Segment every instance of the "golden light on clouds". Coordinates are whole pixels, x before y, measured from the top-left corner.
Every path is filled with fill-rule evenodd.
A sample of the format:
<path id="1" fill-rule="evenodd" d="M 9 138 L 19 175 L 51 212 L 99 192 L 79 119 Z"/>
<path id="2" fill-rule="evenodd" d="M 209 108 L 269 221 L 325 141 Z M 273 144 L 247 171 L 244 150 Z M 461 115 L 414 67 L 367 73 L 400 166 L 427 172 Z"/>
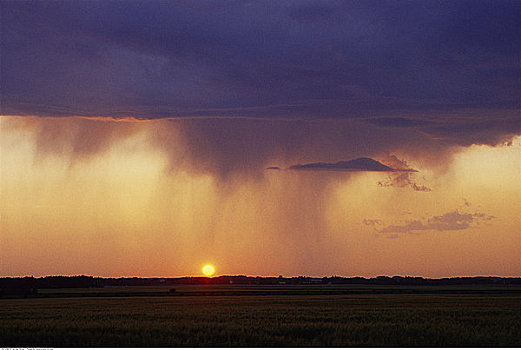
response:
<path id="1" fill-rule="evenodd" d="M 289 171 L 267 171 L 254 178 L 235 176 L 224 182 L 213 175 L 186 166 L 186 146 L 181 139 L 162 139 L 167 121 L 134 124 L 103 122 L 94 120 L 68 121 L 70 130 L 84 136 L 82 127 L 99 122 L 93 130 L 110 139 L 87 144 L 77 141 L 64 129 L 52 134 L 69 140 L 54 143 L 39 133 L 56 124 L 54 120 L 24 121 L 23 128 L 5 116 L 0 121 L 1 171 L 1 216 L 0 275 L 85 274 L 107 276 L 180 276 L 194 273 L 194 261 L 204 262 L 209 256 L 219 262 L 219 270 L 226 274 L 275 275 L 420 275 L 434 277 L 460 275 L 520 275 L 519 253 L 521 249 L 519 208 L 521 204 L 520 169 L 520 138 L 505 146 L 472 146 L 455 153 L 444 171 L 430 168 L 417 159 L 408 159 L 410 166 L 420 171 L 410 179 L 432 191 L 416 191 L 410 186 L 378 186 L 379 182 L 389 182 L 389 174 L 376 172 L 324 173 Z M 58 153 L 48 150 L 55 145 L 61 147 Z M 81 158 L 74 155 L 74 148 L 81 150 Z M 399 159 L 408 155 L 396 152 Z"/>

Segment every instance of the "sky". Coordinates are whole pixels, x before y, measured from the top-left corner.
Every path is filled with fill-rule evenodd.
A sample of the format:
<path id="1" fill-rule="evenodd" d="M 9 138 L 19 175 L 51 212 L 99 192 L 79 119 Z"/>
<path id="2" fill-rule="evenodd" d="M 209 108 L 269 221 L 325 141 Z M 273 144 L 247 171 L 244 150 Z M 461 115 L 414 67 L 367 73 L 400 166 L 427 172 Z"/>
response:
<path id="1" fill-rule="evenodd" d="M 195 1 L 0 1 L 0 276 L 90 275 L 97 276 L 198 276 L 204 264 L 214 264 L 217 275 L 310 276 L 521 276 L 521 60 L 521 4 L 516 1 Z"/>

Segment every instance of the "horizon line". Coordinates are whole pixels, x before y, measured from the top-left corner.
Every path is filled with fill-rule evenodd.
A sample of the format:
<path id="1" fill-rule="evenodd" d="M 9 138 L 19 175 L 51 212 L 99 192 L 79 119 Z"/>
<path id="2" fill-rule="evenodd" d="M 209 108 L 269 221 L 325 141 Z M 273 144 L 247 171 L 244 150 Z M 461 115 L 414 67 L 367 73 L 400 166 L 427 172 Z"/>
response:
<path id="1" fill-rule="evenodd" d="M 0 278 L 37 278 L 60 277 L 85 277 L 109 279 L 113 278 L 118 279 L 130 279 L 134 278 L 143 279 L 168 279 L 191 278 L 206 278 L 211 279 L 215 278 L 232 277 L 264 278 L 283 278 L 287 279 L 296 278 L 312 278 L 316 279 L 321 278 L 340 278 L 351 279 L 355 278 L 374 279 L 383 277 L 390 278 L 418 278 L 435 280 L 457 278 L 521 278 L 521 275 L 517 276 L 507 275 L 508 276 L 491 275 L 457 276 L 435 277 L 431 277 L 408 275 L 375 275 L 370 277 L 360 276 L 349 276 L 333 275 L 317 277 L 317 276 L 296 275 L 286 276 L 282 275 L 274 276 L 276 275 L 270 276 L 238 274 L 226 274 L 215 276 L 196 275 L 174 276 L 167 277 L 165 276 L 99 276 L 80 274 L 73 275 L 42 275 L 36 276 L 32 275 L 18 276 L 0 276 Z"/>

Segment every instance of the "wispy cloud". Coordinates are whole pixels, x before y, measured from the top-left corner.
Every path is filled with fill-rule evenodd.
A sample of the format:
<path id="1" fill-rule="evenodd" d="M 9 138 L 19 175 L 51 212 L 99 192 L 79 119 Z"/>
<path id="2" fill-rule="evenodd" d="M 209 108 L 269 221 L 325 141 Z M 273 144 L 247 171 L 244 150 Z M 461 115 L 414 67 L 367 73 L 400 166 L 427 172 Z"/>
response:
<path id="1" fill-rule="evenodd" d="M 375 219 L 365 219 L 364 218 L 363 223 L 366 225 L 370 226 L 381 225 L 381 220 Z"/>
<path id="2" fill-rule="evenodd" d="M 400 173 L 390 174 L 387 181 L 379 181 L 377 185 L 384 187 L 409 187 L 416 191 L 426 192 L 430 192 L 432 189 L 424 185 L 420 185 L 413 180 L 414 173 L 418 172 L 413 170 L 412 171 L 406 161 L 400 159 L 394 155 L 388 154 L 386 158 L 381 161 L 387 165 L 396 169 L 409 169 L 409 171 L 402 172 Z"/>
<path id="3" fill-rule="evenodd" d="M 441 215 L 435 216 L 422 220 L 419 219 L 409 220 L 402 224 L 389 225 L 378 228 L 381 224 L 381 220 L 366 219 L 362 222 L 366 225 L 375 227 L 376 231 L 379 233 L 390 233 L 394 234 L 399 233 L 415 233 L 419 231 L 426 231 L 430 230 L 441 231 L 454 231 L 467 229 L 474 224 L 478 224 L 483 221 L 489 221 L 495 218 L 494 216 L 488 215 L 481 213 L 461 213 L 457 211 L 448 212 Z"/>

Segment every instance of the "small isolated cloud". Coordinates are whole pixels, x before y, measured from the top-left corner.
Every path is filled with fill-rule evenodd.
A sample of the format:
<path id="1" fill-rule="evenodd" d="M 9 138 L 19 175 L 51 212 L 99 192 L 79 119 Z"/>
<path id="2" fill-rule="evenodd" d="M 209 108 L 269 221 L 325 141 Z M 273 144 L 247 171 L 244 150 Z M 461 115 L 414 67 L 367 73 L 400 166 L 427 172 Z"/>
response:
<path id="1" fill-rule="evenodd" d="M 267 167 L 266 170 L 281 170 L 280 167 L 276 166 L 269 166 L 271 167 Z"/>
<path id="2" fill-rule="evenodd" d="M 290 169 L 295 170 L 312 170 L 317 171 L 321 170 L 336 171 L 367 171 L 390 172 L 405 172 L 416 171 L 411 169 L 396 169 L 389 166 L 383 164 L 373 159 L 369 158 L 357 158 L 357 159 L 346 161 L 342 161 L 335 163 L 323 163 L 325 162 L 315 163 L 299 164 L 291 166 Z"/>
<path id="3" fill-rule="evenodd" d="M 417 184 L 413 179 L 414 175 L 417 171 L 410 168 L 406 161 L 401 160 L 394 155 L 388 154 L 386 158 L 381 162 L 388 166 L 392 167 L 397 170 L 408 170 L 398 173 L 390 174 L 387 181 L 379 181 L 377 185 L 384 187 L 409 187 L 416 191 L 426 192 L 430 192 L 432 189 L 424 185 Z"/>
<path id="4" fill-rule="evenodd" d="M 364 218 L 363 223 L 366 225 L 370 226 L 381 225 L 381 220 L 375 219 L 365 219 Z"/>
<path id="5" fill-rule="evenodd" d="M 379 229 L 375 226 L 381 225 L 379 220 L 366 219 L 363 221 L 366 225 L 375 227 L 377 233 L 390 233 L 394 234 L 401 233 L 415 233 L 418 231 L 434 230 L 439 231 L 450 231 L 463 230 L 468 228 L 474 224 L 478 224 L 482 221 L 490 221 L 496 217 L 480 213 L 461 213 L 456 210 L 437 216 L 433 216 L 425 220 L 407 220 L 404 224 L 396 225 L 391 225 L 385 226 Z"/>

